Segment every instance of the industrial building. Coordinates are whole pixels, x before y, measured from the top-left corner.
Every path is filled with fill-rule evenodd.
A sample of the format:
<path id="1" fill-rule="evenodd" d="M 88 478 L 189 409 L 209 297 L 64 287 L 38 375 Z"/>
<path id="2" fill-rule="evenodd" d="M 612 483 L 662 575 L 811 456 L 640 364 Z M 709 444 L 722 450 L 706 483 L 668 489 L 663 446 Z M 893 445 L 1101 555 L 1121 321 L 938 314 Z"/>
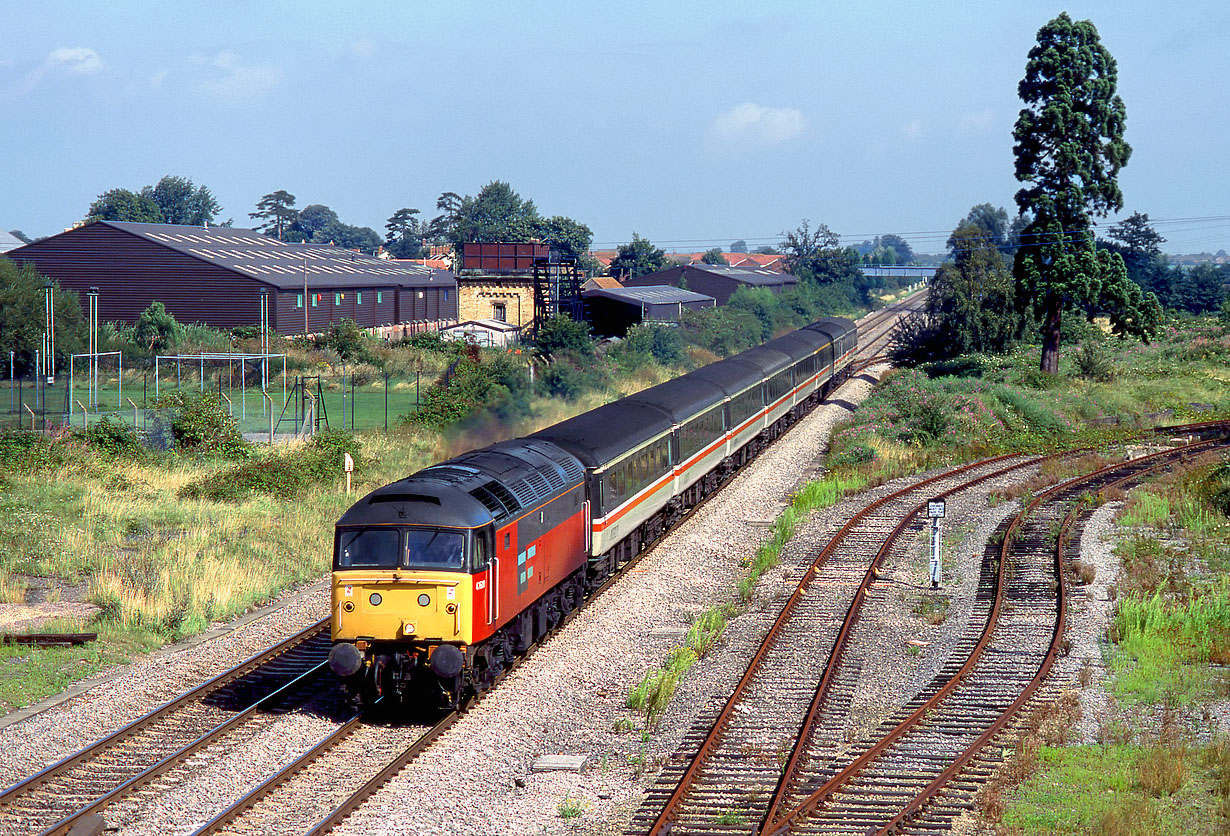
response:
<path id="1" fill-rule="evenodd" d="M 697 292 L 714 298 L 717 305 L 726 305 L 730 298 L 740 287 L 765 288 L 778 293 L 797 284 L 797 280 L 793 275 L 762 268 L 750 268 L 722 266 L 705 264 L 689 264 L 676 266 L 645 275 L 621 279 L 625 287 L 639 287 L 668 285 Z"/>
<path id="2" fill-rule="evenodd" d="M 32 263 L 39 272 L 83 296 L 96 289 L 99 321 L 133 322 L 153 301 L 159 301 L 180 322 L 227 328 L 260 324 L 265 305 L 271 330 L 283 335 L 319 333 L 345 318 L 391 337 L 457 322 L 457 282 L 449 271 L 384 260 L 330 245 L 285 243 L 252 230 L 125 222 L 98 221 L 10 251 L 5 256 L 18 263 Z"/>

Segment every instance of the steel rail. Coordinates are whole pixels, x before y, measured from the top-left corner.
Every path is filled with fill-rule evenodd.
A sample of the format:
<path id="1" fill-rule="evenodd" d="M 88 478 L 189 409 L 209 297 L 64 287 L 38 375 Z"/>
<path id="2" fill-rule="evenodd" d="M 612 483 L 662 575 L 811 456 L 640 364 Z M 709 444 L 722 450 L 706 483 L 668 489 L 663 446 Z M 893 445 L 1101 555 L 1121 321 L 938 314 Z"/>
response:
<path id="1" fill-rule="evenodd" d="M 849 647 L 854 628 L 860 615 L 863 601 L 878 575 L 879 568 L 898 539 L 926 508 L 927 501 L 923 500 L 907 512 L 885 540 L 870 563 L 862 581 L 850 604 L 804 721 L 796 737 L 797 742 L 785 767 L 768 809 L 762 820 L 762 828 L 771 824 L 777 816 L 804 756 L 806 742 L 811 736 L 820 718 L 823 703 L 829 697 L 831 688 Z M 931 497 L 947 499 L 991 479 L 1006 475 L 1025 466 L 1032 466 L 1057 458 L 1085 452 L 1078 450 L 1028 460 L 987 473 Z"/>
<path id="2" fill-rule="evenodd" d="M 964 465 L 902 488 L 868 505 L 857 513 L 837 531 L 804 573 L 795 590 L 780 612 L 717 718 L 709 734 L 702 743 L 671 795 L 646 833 L 650 835 L 664 833 L 677 808 L 722 738 L 734 713 L 735 707 L 746 692 L 753 678 L 761 669 L 764 660 L 799 603 L 805 597 L 808 584 L 830 555 L 853 528 L 881 507 L 907 494 L 973 469 L 1017 457 L 1018 453 L 999 456 Z"/>
<path id="3" fill-rule="evenodd" d="M 793 810 L 776 821 L 767 829 L 757 831 L 765 836 L 784 836 L 793 824 L 823 803 L 837 790 L 906 733 L 918 725 L 921 719 L 954 691 L 970 673 L 988 645 L 1002 609 L 1005 589 L 1004 579 L 1007 569 L 1013 534 L 1031 512 L 1043 502 L 1060 493 L 1071 490 L 1108 472 L 1138 465 L 1143 461 L 1160 457 L 1185 455 L 1198 445 L 1183 448 L 1172 448 L 1106 467 L 1077 478 L 1051 486 L 1037 495 L 1032 502 L 1015 517 L 1004 535 L 996 572 L 996 596 L 982 636 L 965 663 L 937 692 L 873 746 L 846 766 L 808 796 Z M 1211 441 L 1198 446 L 1212 445 Z"/>
<path id="4" fill-rule="evenodd" d="M 1059 581 L 1058 596 L 1058 614 L 1051 644 L 1046 657 L 1038 672 L 1004 713 L 898 814 L 887 824 L 878 830 L 877 835 L 897 832 L 902 824 L 918 815 L 926 804 L 940 792 L 944 786 L 959 774 L 997 734 L 1003 730 L 1037 692 L 1051 669 L 1059 653 L 1066 623 L 1067 597 L 1063 566 L 1067 534 L 1088 503 L 1082 499 L 1069 511 L 1060 528 L 1054 552 L 1055 568 Z M 1167 459 L 1141 472 L 1133 473 L 1100 487 L 1099 493 L 1132 482 L 1138 482 L 1158 472 L 1172 468 L 1175 463 Z M 1168 452 L 1181 458 L 1197 445 Z M 1199 448 L 1217 447 L 1218 442 L 1210 441 L 1200 444 Z M 1152 455 L 1161 457 L 1169 455 L 1166 450 Z M 1139 460 L 1119 466 L 1126 466 Z"/>
<path id="5" fill-rule="evenodd" d="M 98 798 L 41 832 L 37 836 L 58 836 L 69 832 L 74 824 L 83 817 L 101 810 L 118 798 L 134 790 L 167 772 L 177 763 L 218 740 L 226 734 L 252 717 L 256 712 L 273 704 L 327 669 L 327 662 L 322 662 L 274 691 L 178 750 L 120 784 Z"/>
<path id="6" fill-rule="evenodd" d="M 103 750 L 127 739 L 190 702 L 197 700 L 266 664 L 291 649 L 317 636 L 329 626 L 329 619 L 325 618 L 270 648 L 266 649 L 127 724 L 116 731 L 9 787 L 0 794 L 0 805 L 5 804 L 72 768 L 100 754 Z"/>

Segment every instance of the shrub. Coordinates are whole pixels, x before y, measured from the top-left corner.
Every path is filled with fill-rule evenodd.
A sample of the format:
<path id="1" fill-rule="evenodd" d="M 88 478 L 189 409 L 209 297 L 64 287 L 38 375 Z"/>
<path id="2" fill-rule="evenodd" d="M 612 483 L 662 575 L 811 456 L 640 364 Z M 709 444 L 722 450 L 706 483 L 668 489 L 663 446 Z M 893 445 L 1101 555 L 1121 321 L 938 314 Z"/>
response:
<path id="1" fill-rule="evenodd" d="M 107 416 L 89 425 L 86 429 L 76 432 L 77 436 L 83 440 L 91 447 L 113 456 L 123 456 L 136 457 L 142 454 L 144 450 L 135 430 L 116 418 Z"/>
<path id="2" fill-rule="evenodd" d="M 366 465 L 359 440 L 344 431 L 330 430 L 316 435 L 302 448 L 275 452 L 263 457 L 255 458 L 236 467 L 185 485 L 179 492 L 181 498 L 219 501 L 240 501 L 258 493 L 287 498 L 299 497 L 311 489 L 341 478 L 345 453 L 349 453 L 355 461 L 355 473 L 360 474 Z"/>
<path id="3" fill-rule="evenodd" d="M 986 359 L 980 355 L 964 355 L 953 359 L 939 361 L 928 364 L 925 368 L 926 373 L 930 379 L 948 376 L 958 377 L 981 378 L 987 367 Z"/>
<path id="4" fill-rule="evenodd" d="M 155 406 L 174 410 L 169 425 L 169 431 L 175 447 L 180 451 L 220 456 L 226 458 L 243 458 L 250 454 L 251 446 L 242 436 L 232 416 L 222 406 L 219 398 L 211 393 L 191 394 L 173 393 L 159 399 Z"/>
<path id="5" fill-rule="evenodd" d="M 1080 377 L 1101 382 L 1107 382 L 1113 379 L 1114 373 L 1113 363 L 1109 354 L 1099 340 L 1087 337 L 1081 344 L 1080 350 L 1075 357 L 1075 364 L 1077 372 Z"/>
<path id="6" fill-rule="evenodd" d="M 55 442 L 39 433 L 16 430 L 0 432 L 0 472 L 23 473 L 41 472 L 61 466 L 68 462 L 68 450 L 64 444 Z"/>

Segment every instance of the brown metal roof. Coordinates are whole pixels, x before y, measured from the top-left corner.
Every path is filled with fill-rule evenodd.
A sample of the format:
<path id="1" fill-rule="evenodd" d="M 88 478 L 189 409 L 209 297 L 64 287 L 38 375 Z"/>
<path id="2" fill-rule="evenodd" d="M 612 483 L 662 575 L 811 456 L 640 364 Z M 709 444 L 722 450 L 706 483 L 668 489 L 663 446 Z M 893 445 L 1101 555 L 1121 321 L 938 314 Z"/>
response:
<path id="1" fill-rule="evenodd" d="M 331 245 L 286 243 L 252 230 L 223 227 L 206 227 L 128 222 L 99 221 L 104 224 L 129 233 L 159 245 L 284 290 L 304 287 L 305 272 L 309 288 L 330 288 L 388 286 L 417 287 L 453 283 L 452 275 L 445 271 L 403 263 L 392 262 Z"/>

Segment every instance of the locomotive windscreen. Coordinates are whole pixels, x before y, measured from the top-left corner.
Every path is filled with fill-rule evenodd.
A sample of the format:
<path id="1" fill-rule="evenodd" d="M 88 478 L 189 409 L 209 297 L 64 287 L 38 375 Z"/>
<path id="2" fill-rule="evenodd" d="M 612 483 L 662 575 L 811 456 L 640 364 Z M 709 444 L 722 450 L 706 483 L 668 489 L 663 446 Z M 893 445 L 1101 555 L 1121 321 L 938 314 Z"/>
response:
<path id="1" fill-rule="evenodd" d="M 413 527 L 409 528 L 374 527 L 368 528 L 338 530 L 335 569 L 364 568 L 445 569 L 460 570 L 465 568 L 465 536 L 463 532 L 452 529 Z"/>
<path id="2" fill-rule="evenodd" d="M 338 532 L 335 568 L 339 569 L 365 567 L 397 568 L 399 564 L 400 546 L 400 530 L 393 528 L 370 528 L 355 530 L 343 530 Z"/>
<path id="3" fill-rule="evenodd" d="M 461 532 L 442 529 L 422 529 L 416 528 L 407 530 L 407 568 L 448 569 L 464 569 L 464 536 Z"/>

